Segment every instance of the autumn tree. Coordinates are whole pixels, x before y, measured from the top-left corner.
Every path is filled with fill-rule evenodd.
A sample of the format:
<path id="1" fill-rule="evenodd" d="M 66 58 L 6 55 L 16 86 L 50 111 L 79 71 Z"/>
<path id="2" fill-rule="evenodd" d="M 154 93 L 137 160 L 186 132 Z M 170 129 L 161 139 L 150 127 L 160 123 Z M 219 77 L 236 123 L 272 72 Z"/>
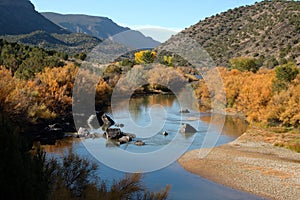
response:
<path id="1" fill-rule="evenodd" d="M 285 90 L 281 90 L 273 95 L 272 99 L 268 105 L 266 115 L 266 120 L 265 122 L 270 124 L 271 125 L 281 125 L 299 127 L 300 125 L 300 109 L 299 105 L 300 99 L 300 74 L 298 74 L 296 78 L 289 84 L 287 89 Z"/>
<path id="2" fill-rule="evenodd" d="M 243 72 L 235 69 L 233 70 L 228 70 L 224 68 L 219 68 L 218 72 L 219 71 L 222 78 L 223 86 L 219 86 L 216 88 L 223 87 L 226 93 L 226 98 L 227 102 L 226 106 L 228 112 L 234 112 L 243 113 L 247 118 L 250 122 L 254 122 L 263 121 L 265 118 L 265 113 L 267 106 L 270 101 L 272 97 L 272 82 L 275 77 L 275 73 L 271 70 L 261 69 L 256 73 L 245 71 Z M 196 96 L 200 99 L 202 104 L 210 105 L 212 99 L 215 103 L 215 107 L 218 104 L 222 104 L 222 102 L 214 91 L 214 86 L 221 83 L 214 82 L 214 78 L 211 77 L 205 82 L 201 79 L 200 84 L 196 89 Z M 263 82 L 260 80 L 264 80 Z"/>
<path id="3" fill-rule="evenodd" d="M 136 53 L 135 54 L 135 59 L 136 63 L 141 64 L 143 63 L 148 64 L 153 63 L 156 57 L 156 52 L 154 51 L 147 50 L 145 51 L 140 51 Z"/>
<path id="4" fill-rule="evenodd" d="M 4 67 L 2 66 L 0 66 L 0 107 L 4 106 L 5 100 L 6 102 L 6 97 L 10 94 L 15 87 L 15 81 L 12 76 L 12 72 Z"/>

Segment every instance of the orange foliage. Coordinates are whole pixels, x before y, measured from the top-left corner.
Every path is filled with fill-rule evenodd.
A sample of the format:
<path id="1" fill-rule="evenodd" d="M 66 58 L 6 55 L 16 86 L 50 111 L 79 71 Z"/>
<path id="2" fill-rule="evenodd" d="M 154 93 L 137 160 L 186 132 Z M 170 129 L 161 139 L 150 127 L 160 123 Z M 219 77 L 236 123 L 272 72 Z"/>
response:
<path id="1" fill-rule="evenodd" d="M 36 101 L 40 102 L 40 103 L 44 104 L 52 110 L 58 112 L 58 114 L 62 114 L 68 110 L 72 104 L 72 92 L 75 78 L 77 74 L 78 69 L 73 64 L 69 64 L 64 67 L 60 68 L 45 68 L 45 71 L 36 75 L 35 81 L 36 87 L 28 86 L 33 89 L 36 94 Z M 29 85 L 33 83 L 28 82 Z"/>
<path id="2" fill-rule="evenodd" d="M 243 72 L 236 70 L 232 70 L 230 71 L 224 68 L 218 68 L 222 77 L 227 100 L 227 111 L 243 113 L 247 118 L 249 122 L 262 122 L 266 124 L 272 124 L 276 123 L 276 125 L 282 124 L 290 126 L 294 126 L 298 127 L 300 122 L 300 75 L 295 79 L 286 91 L 283 91 L 278 94 L 272 92 L 273 81 L 275 78 L 275 74 L 274 70 L 260 69 L 257 73 L 247 72 Z M 216 98 L 213 91 L 209 91 L 205 84 L 207 84 L 202 80 L 195 91 L 196 96 L 200 99 L 202 104 L 208 104 L 210 100 Z M 209 80 L 214 79 L 211 76 Z"/>
<path id="3" fill-rule="evenodd" d="M 296 127 L 300 126 L 300 75 L 298 75 L 287 90 L 284 90 L 274 95 L 267 108 L 266 116 L 266 120 L 271 123 L 276 123 L 274 124 L 282 123 L 287 126 L 296 126 Z"/>
<path id="4" fill-rule="evenodd" d="M 95 99 L 96 104 L 107 104 L 110 99 L 111 94 L 112 90 L 108 83 L 102 78 L 104 77 L 100 77 L 98 73 L 94 72 L 93 70 L 81 68 L 76 79 L 76 85 L 79 86 L 73 90 L 74 94 L 83 102 L 90 102 L 90 99 L 92 96 L 96 98 Z"/>
<path id="5" fill-rule="evenodd" d="M 7 69 L 4 67 L 0 67 L 0 106 L 2 106 L 6 100 L 6 98 L 9 94 L 15 87 L 15 81 L 13 79 L 11 71 Z"/>
<path id="6" fill-rule="evenodd" d="M 206 109 L 211 109 L 211 103 L 210 94 L 208 88 L 205 83 L 205 81 L 201 80 L 199 83 L 199 85 L 195 91 L 196 98 L 197 97 L 200 101 L 200 107 L 204 109 L 201 111 L 204 111 Z"/>
<path id="7" fill-rule="evenodd" d="M 268 104 L 272 97 L 272 85 L 275 74 L 271 71 L 264 70 L 260 70 L 255 74 L 251 73 L 247 73 L 247 75 L 244 75 L 243 81 L 241 86 L 239 95 L 236 101 L 236 106 L 237 110 L 245 113 L 249 121 L 259 122 L 263 120 L 265 111 Z"/>
<path id="8" fill-rule="evenodd" d="M 101 78 L 101 79 L 97 85 L 96 90 L 96 104 L 105 104 L 105 103 L 107 104 L 110 100 L 112 92 L 112 88 Z"/>
<path id="9" fill-rule="evenodd" d="M 15 114 L 21 114 L 29 118 L 33 123 L 40 119 L 52 119 L 60 116 L 64 116 L 70 114 L 72 103 L 72 97 L 75 79 L 78 73 L 78 68 L 72 64 L 69 64 L 63 67 L 53 68 L 45 68 L 44 72 L 36 74 L 34 79 L 26 81 L 11 76 L 10 71 L 4 68 L 0 68 L 0 91 L 1 97 L 0 101 L 3 105 L 3 107 L 8 113 Z M 87 69 L 86 71 L 82 70 L 85 75 L 85 79 L 83 84 L 88 87 L 81 87 L 89 92 L 92 88 L 90 84 L 95 88 L 94 93 L 96 88 L 96 103 L 101 104 L 108 102 L 111 92 L 111 88 L 102 78 L 92 74 Z"/>
<path id="10" fill-rule="evenodd" d="M 35 79 L 26 81 L 11 76 L 6 69 L 0 69 L 1 82 L 0 80 L 1 90 L 1 99 L 3 102 L 4 92 L 6 92 L 5 97 L 5 105 L 2 106 L 8 113 L 15 114 L 21 114 L 26 116 L 34 122 L 39 119 L 49 119 L 57 117 L 59 115 L 64 115 L 69 111 L 72 104 L 72 92 L 74 80 L 78 69 L 73 65 L 70 64 L 60 68 L 45 68 L 46 71 L 36 74 Z"/>
<path id="11" fill-rule="evenodd" d="M 208 108 L 209 109 L 213 108 L 218 110 L 219 112 L 223 112 L 225 107 L 226 102 L 226 96 L 224 92 L 224 86 L 223 80 L 222 80 L 220 75 L 222 72 L 222 70 L 226 70 L 227 69 L 220 68 L 216 68 L 210 71 L 209 71 L 203 75 L 204 80 L 200 80 L 199 85 L 195 92 L 196 97 L 200 99 L 200 107 L 202 108 L 203 106 Z"/>

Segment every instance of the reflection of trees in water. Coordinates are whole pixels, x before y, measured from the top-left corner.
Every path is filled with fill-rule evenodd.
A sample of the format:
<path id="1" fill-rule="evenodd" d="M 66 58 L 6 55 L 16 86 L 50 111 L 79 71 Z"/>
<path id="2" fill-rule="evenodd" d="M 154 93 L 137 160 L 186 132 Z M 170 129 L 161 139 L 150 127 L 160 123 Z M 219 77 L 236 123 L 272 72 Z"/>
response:
<path id="1" fill-rule="evenodd" d="M 244 133 L 247 129 L 248 127 L 248 123 L 243 119 L 238 117 L 230 116 L 226 116 L 226 119 L 225 124 L 223 130 L 223 134 L 226 135 L 234 137 L 237 137 Z"/>
<path id="2" fill-rule="evenodd" d="M 143 115 L 147 114 L 148 108 L 154 105 L 160 105 L 164 107 L 172 107 L 176 99 L 176 96 L 174 95 L 151 95 L 149 96 L 135 97 L 130 99 L 129 106 L 129 110 L 131 115 L 134 120 L 137 120 L 144 117 Z"/>
<path id="3" fill-rule="evenodd" d="M 224 126 L 222 132 L 223 135 L 226 135 L 232 137 L 237 137 L 244 133 L 247 129 L 248 127 L 248 123 L 243 119 L 239 117 L 233 116 L 226 116 L 226 118 Z M 202 122 L 209 123 L 211 122 L 211 115 L 204 115 L 200 117 Z M 220 124 L 218 124 L 218 120 L 214 120 L 217 122 L 213 125 L 216 126 L 221 126 L 223 125 L 221 119 L 220 122 Z M 219 116 L 215 114 L 215 118 Z"/>
<path id="4" fill-rule="evenodd" d="M 152 105 L 159 104 L 166 107 L 172 107 L 172 104 L 173 106 L 175 99 L 176 101 L 176 96 L 174 95 L 152 95 L 154 96 L 149 96 L 149 105 Z"/>
<path id="5" fill-rule="evenodd" d="M 54 153 L 59 155 L 63 155 L 70 150 L 72 150 L 73 146 L 74 143 L 78 143 L 82 140 L 71 137 L 72 138 L 65 138 L 61 140 L 57 140 L 55 143 L 55 145 L 43 145 L 42 147 L 45 152 L 50 153 Z"/>
<path id="6" fill-rule="evenodd" d="M 192 110 L 199 111 L 199 103 L 198 99 L 195 98 L 193 89 L 192 89 L 191 85 L 186 85 L 186 87 L 179 93 L 178 94 L 179 101 L 182 108 L 181 109 L 186 109 Z"/>

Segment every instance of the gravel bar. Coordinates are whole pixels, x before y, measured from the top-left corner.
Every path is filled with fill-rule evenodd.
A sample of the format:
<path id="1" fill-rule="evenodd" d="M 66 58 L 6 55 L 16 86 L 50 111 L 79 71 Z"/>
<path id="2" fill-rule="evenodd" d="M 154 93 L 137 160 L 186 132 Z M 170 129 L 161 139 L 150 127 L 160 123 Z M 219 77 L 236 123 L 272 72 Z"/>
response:
<path id="1" fill-rule="evenodd" d="M 228 144 L 211 149 L 204 149 L 194 150 L 186 153 L 178 160 L 179 164 L 187 170 L 200 176 L 229 187 L 254 194 L 263 197 L 270 199 L 283 200 L 300 200 L 300 154 L 284 148 L 276 147 L 269 143 L 249 140 L 246 133 L 236 140 Z M 205 158 L 200 158 L 200 153 L 209 150 L 210 152 Z"/>

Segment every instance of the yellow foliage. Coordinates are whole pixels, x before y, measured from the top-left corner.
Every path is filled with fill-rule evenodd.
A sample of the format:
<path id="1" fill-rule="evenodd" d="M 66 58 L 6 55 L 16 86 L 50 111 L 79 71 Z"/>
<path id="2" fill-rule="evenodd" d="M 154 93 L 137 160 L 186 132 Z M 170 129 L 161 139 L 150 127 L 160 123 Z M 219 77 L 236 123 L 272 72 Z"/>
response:
<path id="1" fill-rule="evenodd" d="M 157 55 L 158 54 L 154 51 L 146 50 L 144 50 L 142 51 L 137 52 L 133 55 L 135 55 L 135 62 L 139 64 L 148 63 L 152 63 L 156 57 Z"/>
<path id="2" fill-rule="evenodd" d="M 0 67 L 0 107 L 6 100 L 6 98 L 15 87 L 15 82 L 12 76 L 11 71 L 7 69 L 4 67 Z"/>
<path id="3" fill-rule="evenodd" d="M 279 93 L 275 94 L 269 104 L 268 107 L 266 114 L 266 121 L 277 124 L 279 123 L 283 123 L 284 125 L 291 126 L 296 126 L 296 127 L 300 126 L 300 84 L 296 82 L 295 82 L 287 89 L 289 90 L 284 90 Z"/>
<path id="4" fill-rule="evenodd" d="M 242 83 L 239 95 L 236 101 L 236 106 L 237 110 L 246 113 L 249 121 L 259 122 L 263 120 L 264 116 L 265 109 L 272 97 L 272 85 L 275 75 L 272 71 L 266 72 L 259 71 L 259 72 L 255 74 L 249 73 L 242 79 Z"/>
<path id="5" fill-rule="evenodd" d="M 247 72 L 248 71 L 243 72 L 236 70 L 229 71 L 223 68 L 218 68 L 222 77 L 227 100 L 227 108 L 232 112 L 239 112 L 244 114 L 247 118 L 249 122 L 262 122 L 266 124 L 276 125 L 283 124 L 289 126 L 300 127 L 300 76 L 299 74 L 288 88 L 289 89 L 278 93 L 272 93 L 273 80 L 275 79 L 275 74 L 274 70 L 260 69 L 257 73 Z M 206 85 L 211 83 L 207 83 L 203 80 L 201 80 L 199 85 L 195 91 L 197 98 L 201 100 L 201 105 L 210 105 L 210 100 L 216 98 L 213 91 L 209 91 Z M 211 76 L 208 80 L 214 79 Z"/>
<path id="6" fill-rule="evenodd" d="M 34 121 L 39 118 L 44 119 L 54 118 L 58 115 L 63 115 L 70 110 L 72 103 L 72 93 L 75 77 L 77 73 L 77 67 L 71 64 L 58 68 L 45 68 L 44 72 L 36 74 L 35 79 L 26 81 L 11 76 L 10 72 L 1 68 L 0 73 L 1 78 L 0 83 L 1 87 L 0 92 L 4 95 L 4 87 L 6 92 L 6 96 L 2 96 L 1 101 L 5 100 L 5 110 L 10 113 L 26 115 Z"/>
<path id="7" fill-rule="evenodd" d="M 102 79 L 101 79 L 98 84 L 96 88 L 96 104 L 104 104 L 108 102 L 109 102 L 111 96 L 112 90 L 112 88 Z"/>
<path id="8" fill-rule="evenodd" d="M 137 52 L 133 55 L 135 55 L 135 59 L 136 63 L 141 64 L 139 63 L 143 63 L 142 59 L 143 53 L 146 51 L 141 51 Z"/>
<path id="9" fill-rule="evenodd" d="M 45 104 L 38 105 L 37 103 L 35 104 L 31 107 L 30 108 L 28 114 L 29 117 L 32 118 L 51 119 L 52 119 L 56 117 L 56 114 L 55 113 L 50 111 Z"/>

